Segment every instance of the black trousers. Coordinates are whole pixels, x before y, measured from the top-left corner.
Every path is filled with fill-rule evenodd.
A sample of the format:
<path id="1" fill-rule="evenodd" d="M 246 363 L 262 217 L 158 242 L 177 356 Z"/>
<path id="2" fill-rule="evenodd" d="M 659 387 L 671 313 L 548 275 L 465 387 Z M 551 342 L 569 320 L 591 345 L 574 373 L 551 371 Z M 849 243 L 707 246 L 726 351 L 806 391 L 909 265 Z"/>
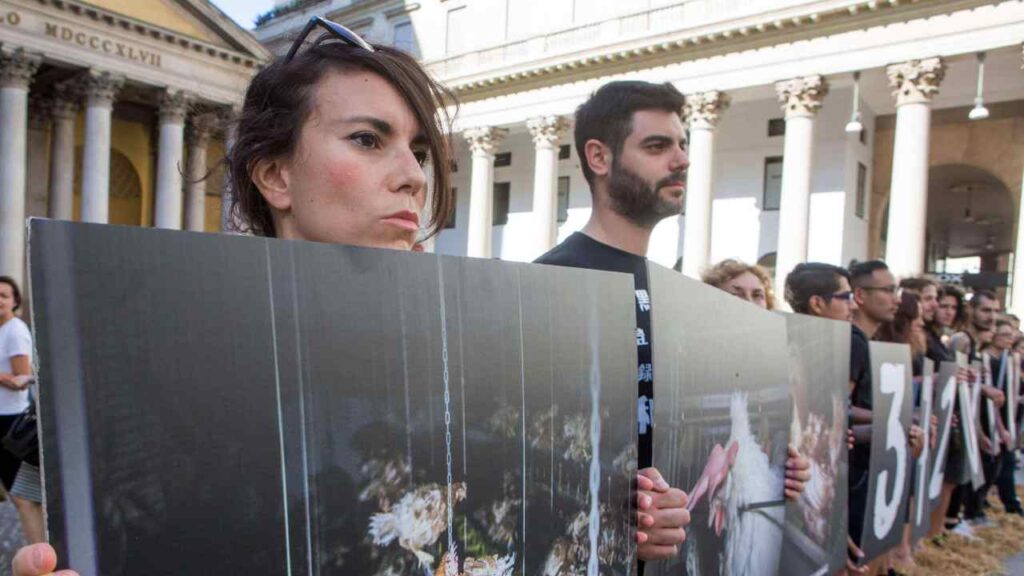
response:
<path id="1" fill-rule="evenodd" d="M 1021 503 L 1016 495 L 1014 475 L 1015 475 L 1016 460 L 1014 451 L 1004 451 L 999 455 L 1000 463 L 1000 467 L 999 472 L 996 478 L 996 484 L 1000 500 L 1002 503 L 1006 512 L 1011 513 L 1016 513 L 1022 509 Z"/>
<path id="2" fill-rule="evenodd" d="M 982 454 L 981 459 L 985 482 L 981 488 L 975 491 L 969 490 L 964 500 L 964 519 L 982 519 L 986 517 L 984 510 L 984 505 L 988 492 L 995 483 L 1000 471 L 1001 465 L 1001 461 L 1000 457 L 987 454 Z"/>

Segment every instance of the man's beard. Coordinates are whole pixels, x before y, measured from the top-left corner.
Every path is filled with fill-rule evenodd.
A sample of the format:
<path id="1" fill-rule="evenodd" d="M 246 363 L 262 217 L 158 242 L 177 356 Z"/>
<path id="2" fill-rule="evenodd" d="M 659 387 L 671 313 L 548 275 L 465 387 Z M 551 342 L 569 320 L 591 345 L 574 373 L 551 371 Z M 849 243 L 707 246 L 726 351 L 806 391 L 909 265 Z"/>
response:
<path id="1" fill-rule="evenodd" d="M 653 187 L 639 175 L 622 166 L 616 159 L 613 163 L 608 185 L 611 206 L 614 211 L 643 228 L 652 228 L 662 219 L 681 214 L 681 207 L 660 197 L 657 191 L 666 186 L 675 185 L 685 185 L 685 171 L 680 171 L 658 181 Z"/>

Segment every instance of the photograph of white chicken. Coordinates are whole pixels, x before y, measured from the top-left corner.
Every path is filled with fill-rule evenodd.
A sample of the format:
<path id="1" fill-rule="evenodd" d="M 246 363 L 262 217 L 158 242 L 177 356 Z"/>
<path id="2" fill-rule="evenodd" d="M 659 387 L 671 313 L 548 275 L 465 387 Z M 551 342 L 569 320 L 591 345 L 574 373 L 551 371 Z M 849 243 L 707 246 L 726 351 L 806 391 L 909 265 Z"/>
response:
<path id="1" fill-rule="evenodd" d="M 707 506 L 707 522 L 695 532 L 701 548 L 715 548 L 720 558 L 716 566 L 701 566 L 691 552 L 686 572 L 694 576 L 708 574 L 741 574 L 751 576 L 769 576 L 777 573 L 783 533 L 784 507 L 782 500 L 783 486 L 783 469 L 779 466 L 772 466 L 770 459 L 751 429 L 746 393 L 735 391 L 729 397 L 730 434 L 726 445 L 715 444 L 701 475 L 691 490 L 688 507 L 693 514 L 700 506 Z M 702 560 L 709 555 L 699 554 Z"/>

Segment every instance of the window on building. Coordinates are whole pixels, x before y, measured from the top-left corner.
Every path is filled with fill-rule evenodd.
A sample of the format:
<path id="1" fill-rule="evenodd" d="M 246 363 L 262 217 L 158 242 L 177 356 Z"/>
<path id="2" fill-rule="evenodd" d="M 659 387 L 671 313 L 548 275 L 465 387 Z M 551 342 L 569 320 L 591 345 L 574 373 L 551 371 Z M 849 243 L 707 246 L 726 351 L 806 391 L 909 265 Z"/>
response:
<path id="1" fill-rule="evenodd" d="M 566 222 L 568 218 L 568 213 L 570 194 L 570 176 L 560 176 L 557 181 L 557 222 L 562 223 Z"/>
<path id="2" fill-rule="evenodd" d="M 784 136 L 786 127 L 784 118 L 776 118 L 768 120 L 768 136 L 773 137 Z"/>
<path id="3" fill-rule="evenodd" d="M 561 160 L 569 159 L 571 154 L 571 146 L 567 144 L 568 145 L 563 145 L 559 147 L 558 159 Z"/>
<path id="4" fill-rule="evenodd" d="M 770 157 L 765 159 L 764 176 L 764 184 L 762 210 L 768 211 L 773 210 L 778 210 L 780 205 L 783 164 L 783 157 Z"/>
<path id="5" fill-rule="evenodd" d="M 394 47 L 414 56 L 418 56 L 418 53 L 412 23 L 407 21 L 395 25 L 393 31 L 393 47 Z"/>
<path id="6" fill-rule="evenodd" d="M 859 139 L 862 144 L 862 145 L 866 145 L 868 136 L 867 133 L 867 128 L 864 128 L 860 131 L 859 135 Z"/>
<path id="7" fill-rule="evenodd" d="M 512 156 L 511 152 L 503 152 L 495 155 L 494 160 L 494 167 L 507 167 L 511 165 L 512 160 Z"/>
<path id="8" fill-rule="evenodd" d="M 866 211 L 866 198 L 867 168 L 863 163 L 858 162 L 857 167 L 856 199 L 855 210 L 856 216 L 863 219 Z"/>
<path id="9" fill-rule="evenodd" d="M 450 56 L 460 54 L 467 51 L 470 34 L 464 33 L 468 24 L 467 19 L 468 12 L 465 5 L 448 11 L 447 15 L 446 38 L 446 55 Z"/>
<path id="10" fill-rule="evenodd" d="M 453 158 L 450 162 L 450 172 L 455 173 L 459 172 L 458 171 L 458 165 L 457 161 Z"/>
<path id="11" fill-rule="evenodd" d="M 446 220 L 443 229 L 453 229 L 456 227 L 457 199 L 458 190 L 456 187 L 452 187 L 452 201 L 451 203 L 452 209 Z"/>
<path id="12" fill-rule="evenodd" d="M 510 182 L 495 182 L 493 189 L 493 220 L 492 224 L 496 226 L 508 224 L 508 218 L 510 202 Z"/>

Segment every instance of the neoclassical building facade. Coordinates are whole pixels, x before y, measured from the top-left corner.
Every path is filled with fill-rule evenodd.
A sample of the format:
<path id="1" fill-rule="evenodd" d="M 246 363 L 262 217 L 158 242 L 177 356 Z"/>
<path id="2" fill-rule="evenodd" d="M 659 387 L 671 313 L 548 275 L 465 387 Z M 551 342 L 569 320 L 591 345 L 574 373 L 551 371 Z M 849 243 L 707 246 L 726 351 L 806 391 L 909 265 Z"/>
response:
<path id="1" fill-rule="evenodd" d="M 248 81 L 270 55 L 251 35 L 205 0 L 0 0 L 0 274 L 24 278 L 25 218 L 35 216 L 84 221 L 205 231 L 220 231 L 223 177 L 216 168 L 224 154 L 225 122 L 240 104 Z"/>
<path id="2" fill-rule="evenodd" d="M 971 285 L 997 288 L 1014 309 L 1024 309 L 1024 265 L 1013 267 L 1013 254 L 1024 252 L 1024 237 L 1019 231 L 1024 145 L 1024 73 L 1021 69 L 1024 34 L 1024 3 L 1017 1 L 931 0 L 466 0 L 327 0 L 306 2 L 263 23 L 253 32 L 272 52 L 281 53 L 311 14 L 326 15 L 374 41 L 398 46 L 417 55 L 434 75 L 453 89 L 461 101 L 455 126 L 457 212 L 432 247 L 442 253 L 529 261 L 586 222 L 591 202 L 571 137 L 574 109 L 598 87 L 611 80 L 634 79 L 673 83 L 687 96 L 690 164 L 685 213 L 655 229 L 649 257 L 693 276 L 709 264 L 728 257 L 766 264 L 780 280 L 795 263 L 809 259 L 847 265 L 850 260 L 883 256 L 900 276 L 928 272 Z M 980 272 L 969 276 L 948 274 L 962 270 Z"/>

